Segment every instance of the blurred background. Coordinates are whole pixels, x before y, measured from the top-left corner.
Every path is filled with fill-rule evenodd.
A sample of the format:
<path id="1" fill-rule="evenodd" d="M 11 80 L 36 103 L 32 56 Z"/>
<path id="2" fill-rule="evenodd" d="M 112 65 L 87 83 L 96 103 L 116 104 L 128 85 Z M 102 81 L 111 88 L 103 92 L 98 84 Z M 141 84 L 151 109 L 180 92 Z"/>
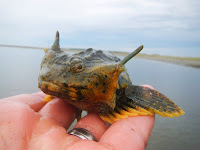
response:
<path id="1" fill-rule="evenodd" d="M 199 113 L 200 99 L 200 66 L 200 49 L 200 1 L 196 0 L 170 0 L 166 1 L 162 0 L 122 0 L 103 0 L 99 1 L 89 0 L 59 0 L 55 1 L 51 0 L 1 0 L 0 5 L 0 98 L 11 96 L 24 93 L 31 93 L 39 91 L 37 87 L 37 80 L 40 68 L 40 63 L 44 55 L 42 47 L 50 48 L 54 40 L 56 31 L 59 30 L 60 34 L 60 44 L 61 48 L 74 49 L 85 49 L 90 47 L 107 51 L 123 52 L 124 53 L 130 52 L 143 43 L 145 49 L 141 52 L 150 56 L 154 54 L 162 59 L 164 58 L 160 56 L 167 56 L 167 60 L 163 60 L 155 61 L 155 58 L 147 59 L 147 57 L 137 57 L 126 64 L 127 70 L 133 83 L 137 85 L 146 84 L 150 84 L 156 89 L 170 98 L 185 111 L 185 115 L 177 118 L 164 118 L 156 115 L 156 122 L 147 147 L 148 150 L 163 150 L 174 149 L 178 150 L 193 149 L 198 149 L 200 146 L 200 117 Z M 174 60 L 181 57 L 181 62 L 187 63 L 188 57 L 190 62 L 195 62 L 196 66 L 190 65 L 178 65 L 181 63 L 167 61 L 173 56 Z"/>
<path id="2" fill-rule="evenodd" d="M 200 0 L 150 0 L 103 0 L 99 1 L 89 0 L 23 0 L 1 0 L 0 5 L 0 17 L 1 21 L 0 26 L 0 44 L 8 44 L 50 47 L 53 40 L 56 30 L 60 30 L 61 42 L 62 47 L 85 48 L 91 47 L 99 49 L 112 50 L 119 50 L 130 51 L 142 44 L 144 44 L 145 48 L 144 52 L 150 54 L 155 54 L 182 56 L 199 56 L 200 38 Z"/>

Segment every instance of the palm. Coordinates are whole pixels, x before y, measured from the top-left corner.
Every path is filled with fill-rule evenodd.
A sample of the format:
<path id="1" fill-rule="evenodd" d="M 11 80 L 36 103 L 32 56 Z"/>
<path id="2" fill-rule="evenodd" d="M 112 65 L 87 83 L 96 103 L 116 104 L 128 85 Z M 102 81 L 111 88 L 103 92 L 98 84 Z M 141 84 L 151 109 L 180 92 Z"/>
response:
<path id="1" fill-rule="evenodd" d="M 91 141 L 87 140 L 83 140 L 75 136 L 69 135 L 66 131 L 69 127 L 75 118 L 75 108 L 61 100 L 57 99 L 50 102 L 46 104 L 43 100 L 45 94 L 41 92 L 35 94 L 29 95 L 21 95 L 8 98 L 4 99 L 0 101 L 0 149 L 9 149 L 13 150 L 17 149 L 21 150 L 26 149 L 34 150 L 43 149 L 53 150 L 58 149 L 60 150 L 65 149 L 81 149 L 79 148 L 88 149 L 144 149 L 148 141 L 153 125 L 154 121 L 154 117 L 139 117 L 129 118 L 118 121 L 113 124 L 108 128 L 107 124 L 99 118 L 97 114 L 90 114 L 85 117 L 78 122 L 75 127 L 85 128 L 91 132 L 98 140 L 98 142 Z"/>

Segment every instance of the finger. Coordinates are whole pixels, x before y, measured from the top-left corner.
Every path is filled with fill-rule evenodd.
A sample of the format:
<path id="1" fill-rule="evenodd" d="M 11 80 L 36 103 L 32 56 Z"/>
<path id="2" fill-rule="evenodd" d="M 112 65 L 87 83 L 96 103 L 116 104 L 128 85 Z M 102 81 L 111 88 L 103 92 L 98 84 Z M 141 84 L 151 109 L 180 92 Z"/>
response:
<path id="1" fill-rule="evenodd" d="M 49 150 L 53 150 L 57 149 L 61 150 L 66 150 L 70 149 L 71 150 L 83 149 L 92 150 L 108 150 L 105 145 L 101 145 L 96 142 L 88 140 L 83 140 L 78 137 L 74 136 L 68 135 L 64 129 L 60 127 L 54 126 L 52 130 L 52 127 L 44 133 L 40 135 L 39 136 L 35 134 L 32 136 L 33 138 L 29 143 L 29 149 L 33 149 L 36 150 L 40 149 Z M 40 130 L 44 130 L 42 129 L 37 129 L 37 131 Z M 41 125 L 37 125 L 40 126 L 41 128 Z"/>
<path id="2" fill-rule="evenodd" d="M 140 116 L 138 117 L 130 117 L 126 119 L 122 120 L 119 121 L 115 123 L 105 132 L 104 136 L 100 139 L 100 143 L 108 145 L 112 145 L 113 148 L 122 149 L 136 149 L 140 150 L 141 149 L 145 149 L 146 146 L 153 127 L 154 122 L 155 118 L 154 116 Z M 145 85 L 140 85 L 142 86 L 154 89 L 151 85 L 143 84 Z M 123 145 L 121 144 L 118 143 L 123 143 Z"/>
<path id="3" fill-rule="evenodd" d="M 59 149 L 65 149 L 66 146 L 72 142 L 77 142 L 75 141 L 80 140 L 78 137 L 70 139 L 70 136 L 67 134 L 66 129 L 70 126 L 73 121 L 75 117 L 75 108 L 69 104 L 60 99 L 56 98 L 55 99 L 46 104 L 42 109 L 38 112 L 41 116 L 36 125 L 34 131 L 32 135 L 32 139 L 30 140 L 29 145 L 30 149 L 46 149 L 50 150 Z"/>
<path id="4" fill-rule="evenodd" d="M 110 127 L 104 134 L 101 138 L 99 142 L 104 145 L 109 145 L 115 149 L 127 149 L 125 150 L 133 149 L 142 150 L 140 149 L 145 149 L 146 145 L 147 145 L 148 139 L 152 130 L 154 122 L 154 117 L 150 116 L 141 116 L 137 117 L 128 117 L 130 118 L 120 120 L 116 122 L 112 125 Z"/>
<path id="5" fill-rule="evenodd" d="M 142 86 L 150 88 L 151 89 L 155 89 L 150 85 L 146 84 L 142 84 L 144 85 L 140 85 Z"/>
<path id="6" fill-rule="evenodd" d="M 100 118 L 98 114 L 94 113 L 90 114 L 89 114 L 83 118 L 76 124 L 75 128 L 83 128 L 87 130 L 93 134 L 97 139 L 98 141 L 100 138 L 104 133 L 106 131 L 108 127 L 108 125 Z"/>
<path id="7" fill-rule="evenodd" d="M 46 95 L 47 94 L 45 94 L 42 92 L 36 92 L 38 93 L 30 94 L 23 94 L 19 95 L 6 98 L 2 99 L 5 100 L 12 100 L 14 101 L 23 103 L 29 105 L 33 110 L 37 112 L 38 111 L 46 104 L 44 100 L 43 100 Z"/>
<path id="8" fill-rule="evenodd" d="M 55 98 L 55 99 L 46 104 L 40 111 L 39 114 L 43 116 L 43 117 L 47 117 L 52 119 L 54 120 L 60 125 L 66 128 L 70 128 L 69 127 L 74 120 L 76 115 L 76 111 L 74 107 L 71 105 L 60 99 Z"/>
<path id="9" fill-rule="evenodd" d="M 91 149 L 104 150 L 102 149 L 106 146 L 100 145 L 96 142 L 88 140 L 82 140 L 81 138 L 67 134 L 65 128 L 61 127 L 57 122 L 52 119 L 43 117 L 38 122 L 32 135 L 32 138 L 29 143 L 29 149 L 46 149 L 50 150 L 61 149 L 68 149 L 72 150 L 83 149 Z"/>
<path id="10" fill-rule="evenodd" d="M 9 100 L 1 100 L 0 103 L 0 149 L 17 149 L 26 149 L 27 141 L 31 136 L 32 130 L 33 130 L 36 123 L 40 116 L 27 105 L 20 102 L 13 101 Z"/>

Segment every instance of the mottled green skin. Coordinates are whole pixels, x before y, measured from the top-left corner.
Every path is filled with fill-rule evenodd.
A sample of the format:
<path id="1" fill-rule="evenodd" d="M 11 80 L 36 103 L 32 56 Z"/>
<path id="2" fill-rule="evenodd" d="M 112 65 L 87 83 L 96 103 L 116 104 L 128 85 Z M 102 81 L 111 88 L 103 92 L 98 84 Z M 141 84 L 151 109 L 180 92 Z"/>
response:
<path id="1" fill-rule="evenodd" d="M 71 55 L 68 54 L 64 51 L 60 50 L 54 51 L 56 50 L 48 50 L 45 55 L 42 61 L 41 66 L 41 70 L 39 76 L 39 87 L 46 93 L 66 100 L 77 107 L 77 103 L 83 103 L 88 101 L 81 94 L 80 90 L 87 88 L 89 83 L 96 79 L 95 86 L 97 87 L 102 83 L 105 87 L 102 92 L 106 91 L 107 87 L 106 83 L 107 77 L 105 76 L 101 79 L 100 75 L 90 71 L 95 67 L 107 66 L 111 65 L 116 64 L 121 60 L 110 53 L 101 51 L 101 50 L 96 51 L 90 48 L 85 51 Z M 68 90 L 57 92 L 51 90 L 46 87 L 41 87 L 42 81 L 47 81 L 66 88 L 67 89 L 69 87 L 77 90 L 77 94 L 76 101 L 71 99 L 70 95 L 68 95 L 74 91 Z M 103 114 L 105 114 L 113 108 L 104 103 L 100 102 L 91 107 L 89 111 L 97 112 Z M 126 71 L 125 71 L 120 74 L 118 79 L 119 87 L 124 88 L 128 86 L 131 82 L 128 75 Z M 84 68 L 82 69 L 75 69 L 77 68 Z"/>
<path id="2" fill-rule="evenodd" d="M 100 50 L 96 51 L 90 48 L 85 51 L 70 55 L 66 53 L 66 51 L 61 50 L 59 44 L 59 35 L 57 31 L 56 39 L 51 49 L 47 50 L 41 64 L 41 68 L 39 76 L 39 83 L 38 81 L 39 88 L 46 93 L 63 99 L 78 108 L 82 110 L 86 110 L 90 112 L 97 112 L 101 116 L 108 116 L 112 115 L 115 117 L 130 108 L 133 109 L 143 108 L 149 111 L 152 111 L 161 115 L 170 117 L 174 116 L 178 116 L 179 114 L 183 114 L 183 112 L 180 108 L 164 95 L 155 90 L 138 86 L 134 86 L 130 80 L 128 73 L 124 69 L 123 64 L 129 60 L 127 59 L 122 61 L 117 57 L 109 53 Z M 127 58 L 132 58 L 128 56 Z"/>

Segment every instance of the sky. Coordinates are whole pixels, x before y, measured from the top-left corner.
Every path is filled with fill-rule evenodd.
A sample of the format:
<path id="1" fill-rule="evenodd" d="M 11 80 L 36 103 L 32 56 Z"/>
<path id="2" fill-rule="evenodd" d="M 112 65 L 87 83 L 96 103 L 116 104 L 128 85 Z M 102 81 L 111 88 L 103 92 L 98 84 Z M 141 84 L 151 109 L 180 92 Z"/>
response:
<path id="1" fill-rule="evenodd" d="M 131 52 L 136 48 L 143 44 L 144 48 L 143 53 L 178 56 L 183 56 L 200 57 L 200 0 L 97 0 L 15 0 L 0 0 L 0 44 L 23 45 L 45 47 L 50 47 L 54 40 L 56 31 L 60 31 L 60 44 L 61 48 L 90 48 L 108 50 Z"/>

